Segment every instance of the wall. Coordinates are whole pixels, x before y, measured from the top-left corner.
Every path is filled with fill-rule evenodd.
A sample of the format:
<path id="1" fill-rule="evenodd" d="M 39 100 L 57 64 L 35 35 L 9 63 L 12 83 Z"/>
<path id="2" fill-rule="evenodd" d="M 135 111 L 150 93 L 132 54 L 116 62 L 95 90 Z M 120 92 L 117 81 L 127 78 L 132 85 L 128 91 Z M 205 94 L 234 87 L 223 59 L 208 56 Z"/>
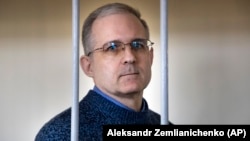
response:
<path id="1" fill-rule="evenodd" d="M 245 0 L 169 0 L 169 117 L 171 121 L 177 124 L 250 124 L 250 113 L 246 111 L 250 105 L 248 101 L 250 99 L 249 92 L 250 77 L 248 73 L 250 66 L 247 62 L 250 58 L 249 36 L 250 32 L 249 1 Z M 9 141 L 17 140 L 24 141 L 34 140 L 34 136 L 45 122 L 58 113 L 71 105 L 72 87 L 72 60 L 71 17 L 71 0 L 45 0 L 41 1 L 27 0 L 0 0 L 0 7 L 0 126 L 0 140 Z M 160 59 L 159 1 L 153 0 L 143 0 L 143 5 L 140 1 L 128 0 L 125 2 L 140 9 L 144 18 L 149 21 L 151 32 L 151 38 L 155 43 L 155 56 L 153 66 L 153 77 L 149 86 L 145 91 L 145 97 L 153 110 L 160 112 Z M 107 2 L 116 1 L 81 0 L 81 24 L 91 10 Z M 80 100 L 93 86 L 92 80 L 86 77 L 80 70 Z M 82 45 L 80 49 L 82 54 Z"/>
<path id="2" fill-rule="evenodd" d="M 250 19 L 249 15 L 250 11 L 250 1 L 244 0 L 193 0 L 189 1 L 181 0 L 169 1 L 169 72 L 170 114 L 170 118 L 179 123 L 200 124 L 198 123 L 209 124 L 242 124 L 250 122 L 250 114 L 247 109 L 250 105 L 249 101 L 250 97 L 250 77 L 249 73 L 250 69 L 250 64 L 248 60 L 250 59 Z"/>

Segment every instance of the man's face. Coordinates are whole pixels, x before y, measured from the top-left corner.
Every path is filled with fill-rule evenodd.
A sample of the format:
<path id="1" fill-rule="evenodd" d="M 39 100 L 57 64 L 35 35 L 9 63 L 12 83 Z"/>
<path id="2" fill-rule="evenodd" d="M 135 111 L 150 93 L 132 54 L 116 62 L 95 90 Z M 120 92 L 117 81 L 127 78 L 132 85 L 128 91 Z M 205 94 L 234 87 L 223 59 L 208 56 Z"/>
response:
<path id="1" fill-rule="evenodd" d="M 153 49 L 142 54 L 136 53 L 135 51 L 131 50 L 130 45 L 126 45 L 125 49 L 117 56 L 107 55 L 102 50 L 94 52 L 90 55 L 90 67 L 91 73 L 90 77 L 92 77 L 97 87 L 109 95 L 123 96 L 127 96 L 133 94 L 142 94 L 143 89 L 147 86 L 151 78 L 151 69 L 153 57 Z M 112 14 L 114 15 L 105 16 L 97 19 L 94 23 L 92 29 L 92 36 L 95 42 L 94 49 L 102 47 L 106 43 L 112 41 L 117 40 L 124 43 L 129 43 L 136 39 L 147 39 L 146 32 L 143 26 L 140 22 L 134 15 L 128 14 Z"/>

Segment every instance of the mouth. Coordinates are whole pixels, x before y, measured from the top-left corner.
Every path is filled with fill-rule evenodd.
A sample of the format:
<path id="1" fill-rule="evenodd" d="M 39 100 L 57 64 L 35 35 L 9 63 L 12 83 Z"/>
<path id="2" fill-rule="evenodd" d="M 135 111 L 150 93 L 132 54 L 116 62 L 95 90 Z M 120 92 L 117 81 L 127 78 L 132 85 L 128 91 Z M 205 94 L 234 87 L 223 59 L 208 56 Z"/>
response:
<path id="1" fill-rule="evenodd" d="M 120 75 L 120 77 L 127 76 L 132 76 L 140 74 L 137 72 L 134 73 L 127 73 Z"/>
<path id="2" fill-rule="evenodd" d="M 121 71 L 119 76 L 122 77 L 127 76 L 131 77 L 135 77 L 139 75 L 140 74 L 138 68 L 137 68 L 133 66 L 128 66 L 124 68 L 121 70 Z"/>

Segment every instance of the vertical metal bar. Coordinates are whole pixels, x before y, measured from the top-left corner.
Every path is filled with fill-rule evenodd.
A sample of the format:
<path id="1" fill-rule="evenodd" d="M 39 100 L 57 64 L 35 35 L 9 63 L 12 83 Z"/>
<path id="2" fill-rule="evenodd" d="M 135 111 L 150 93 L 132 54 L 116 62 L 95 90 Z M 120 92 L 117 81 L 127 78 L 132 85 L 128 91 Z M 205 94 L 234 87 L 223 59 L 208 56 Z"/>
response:
<path id="1" fill-rule="evenodd" d="M 168 29 L 167 10 L 167 0 L 161 0 L 160 3 L 160 28 L 161 34 L 160 32 L 161 40 L 161 70 L 162 75 L 161 80 L 162 78 L 162 82 L 161 101 L 161 124 L 163 125 L 167 125 L 169 120 L 168 119 Z"/>
<path id="2" fill-rule="evenodd" d="M 72 99 L 71 116 L 71 141 L 78 141 L 79 127 L 79 103 L 78 105 L 79 99 L 79 0 L 72 0 L 72 36 L 73 54 L 73 95 Z"/>

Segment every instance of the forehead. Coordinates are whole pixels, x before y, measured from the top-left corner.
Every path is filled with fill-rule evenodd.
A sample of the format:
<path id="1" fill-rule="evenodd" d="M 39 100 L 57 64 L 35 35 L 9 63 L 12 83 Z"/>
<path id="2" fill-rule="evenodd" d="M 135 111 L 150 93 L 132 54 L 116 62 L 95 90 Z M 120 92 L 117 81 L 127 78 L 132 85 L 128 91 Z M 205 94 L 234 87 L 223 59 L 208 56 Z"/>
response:
<path id="1" fill-rule="evenodd" d="M 92 28 L 92 35 L 95 40 L 97 44 L 102 44 L 109 41 L 115 40 L 119 40 L 125 42 L 127 42 L 136 38 L 146 38 L 146 33 L 145 29 L 142 24 L 138 18 L 131 14 L 125 13 L 121 13 L 117 14 L 114 14 L 102 17 L 100 17 L 94 21 Z"/>

